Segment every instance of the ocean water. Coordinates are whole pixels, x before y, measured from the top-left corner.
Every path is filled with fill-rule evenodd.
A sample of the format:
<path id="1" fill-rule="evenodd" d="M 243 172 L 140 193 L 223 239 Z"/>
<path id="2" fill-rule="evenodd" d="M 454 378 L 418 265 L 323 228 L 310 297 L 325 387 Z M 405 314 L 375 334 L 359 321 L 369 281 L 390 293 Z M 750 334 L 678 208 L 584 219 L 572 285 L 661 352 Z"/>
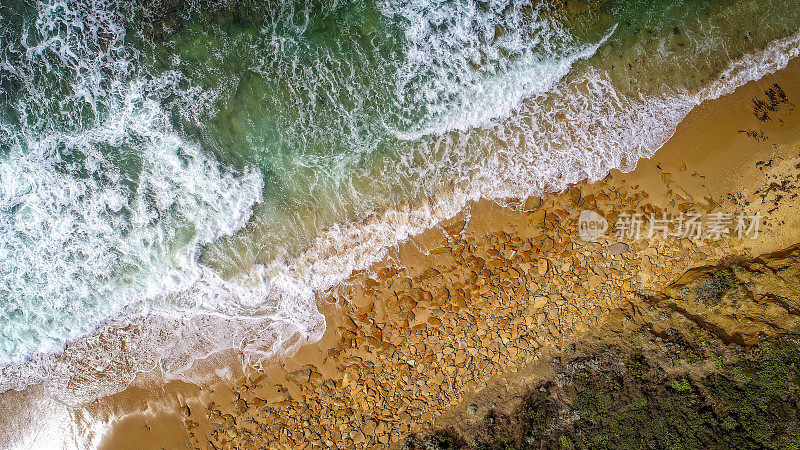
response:
<path id="1" fill-rule="evenodd" d="M 72 405 L 123 389 L 138 372 L 160 368 L 169 377 L 183 377 L 199 359 L 228 350 L 240 351 L 245 363 L 256 365 L 322 336 L 325 320 L 316 308 L 316 296 L 383 256 L 388 248 L 458 212 L 471 200 L 483 197 L 499 201 L 561 189 L 573 181 L 601 179 L 611 168 L 632 169 L 639 158 L 652 156 L 692 107 L 781 68 L 800 52 L 800 0 L 621 1 L 413 0 L 218 2 L 75 0 L 11 1 L 0 4 L 0 298 L 0 392 L 42 382 L 53 397 Z"/>

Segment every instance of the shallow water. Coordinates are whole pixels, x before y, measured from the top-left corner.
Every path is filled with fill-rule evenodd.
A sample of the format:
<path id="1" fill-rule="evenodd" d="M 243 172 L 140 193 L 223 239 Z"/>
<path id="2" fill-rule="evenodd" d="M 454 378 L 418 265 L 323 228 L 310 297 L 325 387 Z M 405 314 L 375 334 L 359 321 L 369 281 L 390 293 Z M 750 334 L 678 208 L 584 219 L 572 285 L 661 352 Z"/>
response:
<path id="1" fill-rule="evenodd" d="M 198 359 L 229 348 L 239 350 L 253 364 L 320 337 L 325 324 L 315 305 L 315 295 L 381 257 L 388 247 L 458 212 L 470 199 L 520 197 L 563 188 L 568 183 L 602 178 L 612 168 L 630 169 L 638 158 L 652 155 L 694 105 L 776 70 L 799 52 L 800 3 L 796 0 L 682 1 L 532 3 L 523 1 L 403 0 L 325 2 L 277 1 L 229 8 L 222 3 L 77 1 L 5 2 L 0 8 L 0 294 L 4 299 L 0 324 L 0 391 L 44 381 L 52 395 L 73 404 L 124 388 L 136 372 L 160 366 L 168 376 L 181 376 Z"/>

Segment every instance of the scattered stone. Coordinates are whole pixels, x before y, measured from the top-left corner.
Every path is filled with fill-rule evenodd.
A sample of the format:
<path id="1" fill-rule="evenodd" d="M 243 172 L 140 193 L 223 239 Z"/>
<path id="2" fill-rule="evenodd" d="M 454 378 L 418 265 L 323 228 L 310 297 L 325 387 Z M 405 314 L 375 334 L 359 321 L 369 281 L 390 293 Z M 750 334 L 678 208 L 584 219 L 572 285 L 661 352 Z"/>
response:
<path id="1" fill-rule="evenodd" d="M 644 281 L 665 283 L 669 275 L 714 252 L 697 253 L 695 244 L 671 240 L 645 253 L 644 245 L 607 242 L 607 236 L 599 238 L 600 245 L 583 243 L 572 224 L 580 212 L 572 205 L 601 210 L 623 210 L 636 202 L 616 192 L 585 194 L 575 187 L 560 195 L 526 199 L 520 221 L 531 235 L 498 232 L 473 236 L 462 220 L 445 227 L 446 235 L 417 267 L 388 268 L 358 274 L 338 290 L 330 302 L 340 305 L 343 315 L 336 331 L 339 340 L 323 351 L 326 368 L 309 366 L 294 370 L 275 394 L 275 385 L 238 392 L 223 406 L 211 404 L 205 417 L 220 430 L 208 439 L 216 448 L 300 447 L 317 448 L 385 448 L 441 416 L 449 407 L 461 403 L 470 392 L 485 388 L 492 379 L 510 370 L 538 361 L 543 351 L 561 347 L 583 330 L 597 328 L 599 320 L 641 288 Z M 474 417 L 479 409 L 473 403 L 466 412 Z M 205 448 L 207 442 L 199 439 L 192 446 Z M 676 248 L 685 252 L 684 257 L 676 257 Z M 621 259 L 605 257 L 627 253 Z"/>
<path id="2" fill-rule="evenodd" d="M 530 219 L 532 223 L 540 226 L 544 224 L 546 217 L 546 211 L 542 210 L 538 210 L 530 216 Z"/>
<path id="3" fill-rule="evenodd" d="M 618 255 L 626 252 L 629 250 L 629 246 L 627 244 L 620 242 L 614 244 L 609 246 L 607 249 L 608 254 L 611 256 Z"/>
<path id="4" fill-rule="evenodd" d="M 538 273 L 539 275 L 543 275 L 547 274 L 548 268 L 548 260 L 546 259 L 539 259 L 537 263 L 537 267 Z"/>

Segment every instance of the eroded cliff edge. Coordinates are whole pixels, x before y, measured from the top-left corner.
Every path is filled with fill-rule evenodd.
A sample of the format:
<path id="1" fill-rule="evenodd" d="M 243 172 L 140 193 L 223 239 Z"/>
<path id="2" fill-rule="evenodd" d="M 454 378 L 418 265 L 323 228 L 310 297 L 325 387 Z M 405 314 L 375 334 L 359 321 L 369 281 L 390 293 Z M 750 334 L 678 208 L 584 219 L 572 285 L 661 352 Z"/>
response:
<path id="1" fill-rule="evenodd" d="M 462 415 L 450 417 L 449 426 L 408 436 L 402 448 L 796 448 L 800 442 L 800 312 L 800 244 L 785 250 L 750 259 L 734 258 L 717 265 L 693 268 L 658 292 L 637 297 L 613 311 L 603 325 L 591 331 L 581 343 L 571 345 L 542 363 L 538 380 L 513 380 L 503 388 L 475 398 Z"/>

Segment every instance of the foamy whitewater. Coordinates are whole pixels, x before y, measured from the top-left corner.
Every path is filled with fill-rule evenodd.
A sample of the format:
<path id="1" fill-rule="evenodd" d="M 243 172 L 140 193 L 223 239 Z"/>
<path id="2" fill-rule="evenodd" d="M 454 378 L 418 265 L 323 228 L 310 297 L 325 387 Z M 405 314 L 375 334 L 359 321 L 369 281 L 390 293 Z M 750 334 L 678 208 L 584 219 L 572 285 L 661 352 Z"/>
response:
<path id="1" fill-rule="evenodd" d="M 631 170 L 639 158 L 652 156 L 694 106 L 781 68 L 800 53 L 800 3 L 796 0 L 632 3 L 623 1 L 550 3 L 455 0 L 433 3 L 417 0 L 333 3 L 315 7 L 300 1 L 231 9 L 215 3 L 158 4 L 83 0 L 75 2 L 13 2 L 0 6 L 0 316 L 0 392 L 43 383 L 50 396 L 73 406 L 125 388 L 138 372 L 160 369 L 168 377 L 184 377 L 196 361 L 230 349 L 241 353 L 245 364 L 255 365 L 322 337 L 325 320 L 316 307 L 317 296 L 384 256 L 390 247 L 460 212 L 471 200 L 521 198 L 604 177 L 610 169 Z"/>

